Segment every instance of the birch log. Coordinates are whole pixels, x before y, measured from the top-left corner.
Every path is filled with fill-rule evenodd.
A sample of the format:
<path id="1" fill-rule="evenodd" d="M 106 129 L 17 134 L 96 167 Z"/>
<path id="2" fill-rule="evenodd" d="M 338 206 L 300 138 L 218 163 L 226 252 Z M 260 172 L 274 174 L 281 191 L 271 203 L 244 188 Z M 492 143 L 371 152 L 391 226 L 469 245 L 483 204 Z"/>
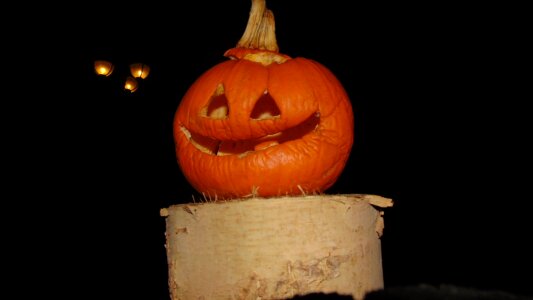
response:
<path id="1" fill-rule="evenodd" d="M 329 195 L 269 198 L 265 199 L 257 198 L 197 204 L 181 204 L 161 209 L 161 215 L 166 218 L 166 247 L 169 272 L 169 287 L 171 299 L 286 299 L 299 295 L 314 293 L 337 293 L 343 295 L 350 295 L 355 299 L 363 299 L 366 293 L 383 288 L 383 280 L 380 237 L 383 229 L 382 207 L 392 206 L 392 200 L 374 195 Z"/>

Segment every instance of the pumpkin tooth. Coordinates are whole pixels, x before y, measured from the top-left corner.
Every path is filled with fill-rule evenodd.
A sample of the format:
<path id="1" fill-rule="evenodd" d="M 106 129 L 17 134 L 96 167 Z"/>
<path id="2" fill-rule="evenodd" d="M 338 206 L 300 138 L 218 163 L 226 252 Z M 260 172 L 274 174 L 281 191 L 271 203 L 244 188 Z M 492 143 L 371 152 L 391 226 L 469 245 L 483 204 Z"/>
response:
<path id="1" fill-rule="evenodd" d="M 213 154 L 219 156 L 221 155 L 219 153 L 220 147 L 222 143 L 223 142 L 219 141 L 218 142 L 216 146 Z"/>

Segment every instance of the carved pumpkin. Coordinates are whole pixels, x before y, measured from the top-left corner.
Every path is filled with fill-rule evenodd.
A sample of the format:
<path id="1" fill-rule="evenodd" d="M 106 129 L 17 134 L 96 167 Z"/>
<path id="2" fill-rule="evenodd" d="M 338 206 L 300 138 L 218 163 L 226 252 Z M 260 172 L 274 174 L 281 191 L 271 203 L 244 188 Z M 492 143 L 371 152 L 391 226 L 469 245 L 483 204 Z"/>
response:
<path id="1" fill-rule="evenodd" d="M 183 173 L 193 187 L 213 199 L 253 196 L 264 197 L 322 192 L 334 184 L 346 164 L 353 142 L 353 114 L 349 99 L 341 84 L 327 68 L 315 61 L 303 58 L 294 58 L 278 53 L 272 12 L 266 9 L 264 0 L 252 0 L 252 8 L 247 28 L 237 47 L 227 51 L 224 56 L 232 58 L 213 67 L 196 80 L 183 97 L 174 117 L 174 137 L 178 162 Z"/>

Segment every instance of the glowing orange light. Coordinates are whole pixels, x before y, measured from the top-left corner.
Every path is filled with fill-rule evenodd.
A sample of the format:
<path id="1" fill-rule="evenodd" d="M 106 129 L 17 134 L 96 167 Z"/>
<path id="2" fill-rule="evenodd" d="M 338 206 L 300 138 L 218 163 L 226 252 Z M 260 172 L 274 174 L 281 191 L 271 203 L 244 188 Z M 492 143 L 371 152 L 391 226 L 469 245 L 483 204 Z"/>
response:
<path id="1" fill-rule="evenodd" d="M 112 63 L 108 61 L 102 60 L 97 60 L 96 62 L 95 60 L 94 66 L 96 74 L 103 76 L 107 76 L 111 75 L 114 69 L 114 67 Z"/>
<path id="2" fill-rule="evenodd" d="M 150 72 L 150 68 L 148 65 L 141 63 L 130 64 L 130 70 L 133 77 L 144 79 L 147 77 Z"/>
<path id="3" fill-rule="evenodd" d="M 130 92 L 134 92 L 136 91 L 138 87 L 138 83 L 136 79 L 130 76 L 128 76 L 124 85 L 124 89 L 130 91 Z"/>

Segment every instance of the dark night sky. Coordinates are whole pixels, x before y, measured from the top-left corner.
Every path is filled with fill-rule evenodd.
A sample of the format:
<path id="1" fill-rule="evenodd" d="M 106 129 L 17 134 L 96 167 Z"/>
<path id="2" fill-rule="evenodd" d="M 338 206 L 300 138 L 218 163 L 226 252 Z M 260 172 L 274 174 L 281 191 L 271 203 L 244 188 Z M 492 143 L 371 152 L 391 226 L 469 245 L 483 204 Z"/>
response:
<path id="1" fill-rule="evenodd" d="M 531 246 L 527 246 L 527 214 L 522 205 L 530 194 L 524 192 L 527 178 L 516 174 L 524 163 L 517 140 L 523 132 L 519 109 L 508 99 L 511 95 L 499 74 L 503 63 L 497 59 L 500 46 L 508 42 L 500 31 L 498 8 L 491 7 L 391 4 L 366 4 L 337 0 L 318 3 L 300 0 L 271 0 L 266 3 L 276 16 L 278 43 L 282 53 L 313 59 L 325 65 L 336 74 L 351 98 L 355 117 L 355 143 L 348 163 L 338 182 L 327 192 L 376 194 L 395 199 L 395 206 L 385 212 L 386 229 L 382 238 L 385 285 L 447 284 L 533 295 L 527 274 L 531 269 Z M 250 6 L 249 0 L 188 3 L 146 4 L 113 9 L 99 3 L 75 9 L 56 28 L 65 32 L 61 52 L 66 69 L 45 92 L 53 99 L 45 105 L 55 113 L 48 119 L 51 135 L 37 142 L 50 157 L 39 169 L 45 175 L 49 169 L 56 169 L 59 175 L 47 189 L 52 193 L 54 209 L 71 212 L 58 214 L 53 230 L 60 251 L 49 249 L 65 263 L 64 273 L 70 288 L 87 290 L 88 295 L 124 298 L 137 295 L 151 295 L 143 299 L 168 299 L 164 239 L 164 219 L 159 216 L 159 209 L 173 204 L 189 202 L 194 191 L 183 178 L 175 160 L 171 128 L 173 115 L 183 95 L 192 82 L 210 67 L 224 60 L 223 53 L 235 45 L 244 30 Z M 130 95 L 121 90 L 120 82 L 132 62 L 145 62 L 151 66 L 151 74 L 142 84 L 138 92 Z M 108 59 L 115 62 L 115 74 L 105 79 L 96 77 L 91 66 L 96 59 Z M 78 234 L 69 234 L 71 227 L 78 227 Z M 96 271 L 99 276 L 88 276 L 88 271 Z M 70 25 L 76 33 L 66 33 Z"/>

